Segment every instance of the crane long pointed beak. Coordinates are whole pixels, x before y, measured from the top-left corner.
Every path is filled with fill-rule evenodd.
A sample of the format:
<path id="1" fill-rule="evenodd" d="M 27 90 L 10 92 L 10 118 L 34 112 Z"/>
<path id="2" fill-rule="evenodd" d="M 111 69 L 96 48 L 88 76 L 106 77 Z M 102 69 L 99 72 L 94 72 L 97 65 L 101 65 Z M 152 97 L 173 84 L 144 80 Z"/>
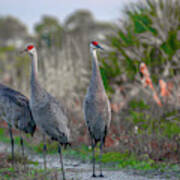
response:
<path id="1" fill-rule="evenodd" d="M 26 51 L 27 53 L 27 49 L 23 49 L 25 50 L 22 50 L 19 52 L 21 55 L 25 53 Z"/>
<path id="2" fill-rule="evenodd" d="M 103 48 L 99 45 L 96 46 L 96 47 L 102 50 L 104 50 L 104 48 Z"/>

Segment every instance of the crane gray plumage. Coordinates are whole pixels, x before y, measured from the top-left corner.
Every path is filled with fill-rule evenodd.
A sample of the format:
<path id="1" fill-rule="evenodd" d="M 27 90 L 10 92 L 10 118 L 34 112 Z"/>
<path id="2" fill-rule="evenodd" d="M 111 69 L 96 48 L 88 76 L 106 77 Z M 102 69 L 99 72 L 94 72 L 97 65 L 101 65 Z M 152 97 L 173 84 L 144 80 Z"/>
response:
<path id="1" fill-rule="evenodd" d="M 70 136 L 69 130 L 67 124 L 68 120 L 59 102 L 41 87 L 38 82 L 31 82 L 31 107 L 33 115 L 37 124 L 43 132 L 44 132 L 51 137 L 50 138 L 59 142 L 60 144 L 65 145 L 69 143 L 69 134 Z M 36 87 L 34 86 L 36 83 Z"/>
<path id="2" fill-rule="evenodd" d="M 60 153 L 60 158 L 62 169 L 63 176 L 63 180 L 65 179 L 65 175 L 64 171 L 62 158 L 61 149 L 60 145 L 65 145 L 69 144 L 69 140 L 70 132 L 67 125 L 68 121 L 68 119 L 63 108 L 61 104 L 43 88 L 41 86 L 38 80 L 38 59 L 36 50 L 34 46 L 30 45 L 31 46 L 28 46 L 26 50 L 29 54 L 32 60 L 31 81 L 30 83 L 31 85 L 30 105 L 32 112 L 34 118 L 36 123 L 44 134 L 46 134 L 53 140 L 55 140 L 59 142 L 58 152 Z M 46 151 L 46 146 L 44 143 L 44 151 Z"/>
<path id="3" fill-rule="evenodd" d="M 26 133 L 30 133 L 32 135 L 34 134 L 36 127 L 29 105 L 29 101 L 28 98 L 19 92 L 12 89 L 2 84 L 0 84 L 0 117 L 1 119 L 6 121 L 9 127 L 10 134 L 12 147 L 12 158 L 14 161 L 14 140 L 12 134 L 12 129 L 10 128 L 14 127 Z M 21 142 L 23 154 L 24 156 L 23 140 L 21 136 Z"/>
<path id="4" fill-rule="evenodd" d="M 90 48 L 92 56 L 92 74 L 88 90 L 84 100 L 84 113 L 85 119 L 89 132 L 91 139 L 92 146 L 93 152 L 93 177 L 96 177 L 95 172 L 95 164 L 94 149 L 98 141 L 100 143 L 101 157 L 102 155 L 102 148 L 104 145 L 105 140 L 108 128 L 109 128 L 111 119 L 111 113 L 110 104 L 104 88 L 104 87 L 100 73 L 97 57 L 96 53 L 96 49 L 101 47 L 95 42 L 93 45 L 93 41 L 90 45 Z M 100 171 L 100 176 L 103 177 L 102 172 L 101 164 L 100 163 L 100 167 L 101 173 Z"/>

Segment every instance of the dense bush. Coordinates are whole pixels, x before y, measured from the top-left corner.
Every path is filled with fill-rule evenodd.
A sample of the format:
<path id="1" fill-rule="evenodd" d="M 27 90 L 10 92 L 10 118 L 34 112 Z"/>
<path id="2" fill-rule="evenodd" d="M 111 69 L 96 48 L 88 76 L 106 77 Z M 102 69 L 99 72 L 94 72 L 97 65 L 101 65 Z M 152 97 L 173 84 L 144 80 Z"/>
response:
<path id="1" fill-rule="evenodd" d="M 139 1 L 124 10 L 125 18 L 118 24 L 118 30 L 111 36 L 107 38 L 109 49 L 108 55 L 102 58 L 102 65 L 101 70 L 106 89 L 111 93 L 112 101 L 112 106 L 115 102 L 117 107 L 124 101 L 124 105 L 115 109 L 112 118 L 110 137 L 114 140 L 113 143 L 117 145 L 118 151 L 121 151 L 133 153 L 141 157 L 145 154 L 152 159 L 160 161 L 168 159 L 179 161 L 179 150 L 180 124 L 178 115 L 177 100 L 179 104 L 178 86 L 179 80 L 178 75 L 180 72 L 179 60 L 180 38 L 180 1 L 176 0 L 171 1 L 159 0 L 149 0 L 145 1 Z M 161 97 L 163 103 L 163 107 L 158 107 L 153 98 L 153 93 L 150 88 L 144 89 L 140 83 L 139 68 L 140 62 L 145 62 L 151 74 L 152 78 L 157 94 L 159 94 L 159 87 L 157 86 L 159 79 L 167 80 L 172 82 L 174 86 L 174 94 L 166 101 Z M 124 98 L 119 98 L 120 94 Z M 176 82 L 172 80 L 176 78 Z M 173 97 L 173 101 L 169 99 Z"/>
<path id="2" fill-rule="evenodd" d="M 103 58 L 103 68 L 104 76 L 112 82 L 120 83 L 124 80 L 128 80 L 132 81 L 136 79 L 139 69 L 139 65 L 142 61 L 146 63 L 152 73 L 152 78 L 155 83 L 160 77 L 169 78 L 179 73 L 180 69 L 179 63 L 180 35 L 180 0 L 165 1 L 167 0 L 148 0 L 146 1 L 139 1 L 125 9 L 123 19 L 119 23 L 117 32 L 112 36 L 108 38 L 108 44 L 110 48 L 110 52 L 108 54 L 108 58 Z"/>

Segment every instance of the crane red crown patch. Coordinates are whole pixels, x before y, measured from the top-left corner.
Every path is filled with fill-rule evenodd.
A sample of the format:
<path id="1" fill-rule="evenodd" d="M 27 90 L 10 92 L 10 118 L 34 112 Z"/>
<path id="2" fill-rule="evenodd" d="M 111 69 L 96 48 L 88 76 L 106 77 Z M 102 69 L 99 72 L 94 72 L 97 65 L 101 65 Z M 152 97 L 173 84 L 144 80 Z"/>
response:
<path id="1" fill-rule="evenodd" d="M 29 45 L 27 48 L 29 50 L 31 50 L 35 47 L 33 45 Z"/>
<path id="2" fill-rule="evenodd" d="M 98 45 L 98 42 L 97 41 L 93 41 L 92 44 L 96 46 Z"/>

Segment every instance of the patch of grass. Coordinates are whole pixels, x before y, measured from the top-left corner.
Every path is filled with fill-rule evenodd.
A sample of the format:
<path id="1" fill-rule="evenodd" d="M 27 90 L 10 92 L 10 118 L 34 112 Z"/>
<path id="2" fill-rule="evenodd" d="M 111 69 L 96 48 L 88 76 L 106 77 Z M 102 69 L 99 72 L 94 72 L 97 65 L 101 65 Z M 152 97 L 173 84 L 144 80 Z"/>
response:
<path id="1" fill-rule="evenodd" d="M 25 163 L 26 164 L 37 166 L 39 165 L 39 162 L 37 161 L 33 161 L 29 159 L 28 158 L 27 156 L 23 157 L 21 154 L 17 153 L 15 153 L 14 160 L 15 163 L 20 163 L 21 164 Z M 8 162 L 11 162 L 12 161 L 12 157 L 10 153 L 7 157 Z"/>
<path id="2" fill-rule="evenodd" d="M 142 160 L 134 154 L 127 153 L 113 152 L 108 152 L 103 154 L 102 159 L 103 164 L 109 168 L 114 168 L 118 169 L 127 168 L 138 170 L 146 170 L 144 171 L 153 170 L 157 170 L 157 169 L 162 172 L 166 171 L 166 169 L 167 163 L 158 163 L 151 159 L 147 157 Z M 70 158 L 79 159 L 83 161 L 90 161 L 92 158 L 92 149 L 87 146 L 84 145 L 74 148 L 71 147 L 63 150 L 63 155 Z M 25 145 L 28 147 L 31 147 L 32 150 L 37 153 L 42 153 L 43 149 L 43 143 L 35 144 L 33 144 L 30 142 L 25 141 Z M 57 153 L 57 142 L 53 142 L 51 143 L 47 143 L 48 154 L 52 154 Z M 7 143 L 10 143 L 10 139 L 5 135 L 5 130 L 1 128 L 0 129 L 0 141 Z M 37 162 L 32 161 L 27 159 L 29 158 L 25 158 L 26 165 L 27 164 L 32 164 L 36 166 L 38 165 L 38 162 Z M 17 154 L 16 157 L 15 155 L 17 163 L 22 163 L 22 156 Z M 99 148 L 96 148 L 96 154 L 97 161 L 100 161 L 99 156 Z M 177 164 L 177 166 L 172 166 L 172 171 L 176 170 L 180 168 Z M 33 174 L 37 174 L 40 173 L 35 170 L 31 170 L 33 171 L 29 173 L 33 176 Z M 15 141 L 19 146 L 19 137 L 15 137 Z M 11 159 L 11 155 L 9 155 L 9 160 Z"/>
<path id="3" fill-rule="evenodd" d="M 91 159 L 91 153 L 92 155 L 91 151 L 88 146 L 84 145 L 74 148 L 69 148 L 69 147 L 65 150 L 63 150 L 63 154 L 67 157 L 69 157 L 77 159 L 81 159 L 83 161 L 87 161 Z"/>
<path id="4" fill-rule="evenodd" d="M 91 151 L 88 146 L 84 145 L 81 146 L 73 148 L 72 147 L 68 147 L 65 149 L 63 149 L 63 155 L 66 155 L 64 156 L 72 158 L 76 159 L 80 159 L 84 161 L 86 161 L 90 159 L 91 157 Z M 50 154 L 55 154 L 59 151 L 57 151 L 58 143 L 56 142 L 51 142 L 49 145 L 47 142 L 47 153 Z M 33 145 L 32 143 L 32 146 L 31 146 L 34 152 L 38 153 L 42 153 L 43 149 L 43 143 L 39 143 L 38 145 Z"/>
<path id="5" fill-rule="evenodd" d="M 86 160 L 90 158 L 87 157 L 90 151 L 87 146 L 83 145 L 83 146 L 74 149 L 67 147 L 67 149 L 65 150 L 63 150 L 63 154 L 70 157 L 81 158 L 82 160 Z M 42 154 L 43 150 L 43 144 L 42 142 L 37 144 L 32 144 L 34 143 L 29 142 L 24 139 L 24 143 L 25 147 L 26 147 L 34 151 L 35 153 Z M 47 142 L 47 153 L 50 154 L 56 154 L 58 151 L 58 143 L 54 141 L 50 142 Z M 0 142 L 6 143 L 10 145 L 10 138 L 7 134 L 6 129 L 2 128 L 0 128 Z M 20 137 L 15 135 L 14 134 L 14 138 L 15 144 L 20 146 Z M 27 134 L 27 138 L 28 137 L 31 135 Z M 19 158 L 19 156 L 17 153 L 17 157 Z M 12 156 L 8 157 L 11 158 L 11 157 Z"/>
<path id="6" fill-rule="evenodd" d="M 0 176 L 3 177 L 3 180 L 7 180 L 11 179 L 12 175 L 15 174 L 16 170 L 14 168 L 10 167 L 11 168 L 1 168 L 0 171 Z"/>
<path id="7" fill-rule="evenodd" d="M 3 177 L 3 180 L 10 179 L 19 180 L 23 180 L 28 178 L 30 180 L 30 179 L 34 180 L 35 179 L 40 179 L 38 178 L 33 178 L 33 177 L 45 176 L 41 179 L 46 179 L 46 177 L 45 173 L 47 172 L 48 176 L 51 171 L 52 173 L 51 169 L 49 169 L 46 171 L 43 169 L 36 168 L 36 166 L 39 164 L 37 163 L 39 162 L 30 160 L 26 157 L 23 160 L 23 156 L 22 158 L 21 154 L 15 154 L 15 158 L 14 165 L 12 168 L 11 159 L 12 161 L 11 156 L 12 155 L 8 155 L 7 153 L 3 153 L 5 154 L 1 155 L 0 168 L 0 177 Z M 32 165 L 32 164 L 34 165 L 33 168 L 28 167 L 27 165 Z M 24 167 L 24 163 L 25 165 L 25 170 Z M 51 179 L 50 177 L 49 179 Z"/>
<path id="8" fill-rule="evenodd" d="M 9 143 L 10 142 L 10 138 L 9 140 L 8 136 L 6 136 L 5 129 L 4 128 L 0 128 L 0 141 L 5 143 Z"/>
<path id="9" fill-rule="evenodd" d="M 3 46 L 5 47 L 0 47 L 0 53 L 4 53 L 11 52 L 15 50 L 15 47 L 13 46 Z"/>
<path id="10" fill-rule="evenodd" d="M 42 153 L 43 149 L 43 143 L 33 144 L 31 142 L 27 142 L 24 138 L 24 145 L 28 148 L 32 150 L 37 153 Z M 8 144 L 8 143 L 10 144 L 11 143 L 10 138 L 7 134 L 6 129 L 2 128 L 0 128 L 0 142 L 2 142 Z M 58 143 L 53 141 L 54 142 L 48 143 L 47 144 L 47 149 L 49 154 L 53 154 L 58 152 L 57 151 Z M 17 135 L 12 136 L 14 137 L 14 142 L 15 144 L 20 146 L 20 137 Z M 28 134 L 25 136 L 30 137 L 30 135 Z"/>
<path id="11" fill-rule="evenodd" d="M 149 108 L 151 107 L 142 100 L 138 100 L 140 101 L 133 99 L 135 100 L 131 100 L 129 103 L 130 108 L 133 109 L 137 109 L 144 110 L 151 109 Z"/>
<path id="12" fill-rule="evenodd" d="M 50 142 L 52 143 L 47 143 L 47 150 L 48 154 L 52 154 L 57 153 L 58 143 L 56 142 Z M 40 143 L 36 145 L 32 144 L 31 146 L 34 152 L 38 153 L 42 153 L 43 151 L 43 143 Z"/>
<path id="13" fill-rule="evenodd" d="M 3 177 L 3 180 L 15 179 L 19 180 L 30 179 L 28 180 L 41 179 L 46 180 L 53 179 L 57 179 L 56 176 L 57 176 L 57 172 L 61 170 L 59 169 L 46 169 L 48 170 L 43 169 L 39 169 L 29 168 L 24 171 L 24 169 L 19 167 L 17 168 L 4 168 L 0 169 L 0 176 Z"/>
<path id="14" fill-rule="evenodd" d="M 108 152 L 103 154 L 102 159 L 103 164 L 108 168 L 119 169 L 129 168 L 131 169 L 147 171 L 151 170 L 155 170 L 162 171 L 160 172 L 166 171 L 167 165 L 173 172 L 174 170 L 175 169 L 180 169 L 180 166 L 178 165 L 172 165 L 167 163 L 161 162 L 156 162 L 146 156 L 143 156 L 145 157 L 140 159 L 134 154 L 127 153 L 113 152 Z M 63 152 L 64 155 L 68 157 L 71 157 L 80 159 L 84 161 L 88 161 L 92 159 L 92 152 L 90 148 L 87 148 L 89 147 L 84 145 L 75 149 L 68 149 Z M 99 150 L 97 147 L 95 155 L 98 162 L 100 161 L 99 154 Z"/>
<path id="15" fill-rule="evenodd" d="M 169 167 L 170 171 L 179 170 L 180 168 L 180 166 L 178 165 L 170 164 L 162 162 L 157 162 L 151 159 L 146 156 L 143 156 L 146 158 L 142 158 L 140 159 L 134 154 L 127 153 L 113 152 L 108 152 L 103 154 L 102 159 L 103 164 L 108 168 L 117 169 L 122 169 L 126 168 L 130 169 L 147 171 L 152 170 L 157 170 L 161 172 L 165 172 L 167 168 L 167 166 Z M 62 153 L 68 157 L 78 158 L 85 161 L 93 159 L 92 158 L 92 153 L 91 149 L 84 145 L 76 149 L 68 149 Z M 99 156 L 99 150 L 97 147 L 95 155 L 98 162 L 100 161 Z"/>
<path id="16" fill-rule="evenodd" d="M 41 179 L 45 180 L 54 177 L 52 176 L 56 176 L 58 169 L 46 169 L 48 170 L 42 169 L 31 169 L 25 174 L 23 175 L 26 177 L 28 177 L 28 179 Z"/>
<path id="17" fill-rule="evenodd" d="M 123 168 L 130 168 L 140 170 L 148 170 L 156 168 L 155 165 L 156 163 L 152 160 L 151 159 L 145 160 L 138 160 L 138 159 L 135 155 L 127 153 L 112 152 L 108 152 L 108 153 L 103 154 L 102 158 L 102 162 L 106 164 L 112 164 L 112 163 L 116 166 L 114 167 Z"/>
<path id="18" fill-rule="evenodd" d="M 138 158 L 135 154 L 124 153 L 114 152 L 107 152 L 109 153 L 104 153 L 102 157 L 102 162 L 106 165 L 112 167 L 116 169 L 128 169 L 144 171 L 157 171 L 162 173 L 165 172 L 169 171 L 170 172 L 179 172 L 180 170 L 180 166 L 176 164 L 171 164 L 163 162 L 157 162 L 147 157 L 142 160 Z M 97 157 L 97 161 L 100 161 L 99 157 Z"/>
<path id="19" fill-rule="evenodd" d="M 0 141 L 4 143 L 11 143 L 11 141 L 9 135 L 6 134 L 6 130 L 4 128 L 0 128 Z M 20 137 L 15 135 L 13 135 L 14 141 L 15 144 L 20 145 Z M 29 143 L 25 140 L 24 141 L 24 145 L 27 146 L 28 146 Z"/>

